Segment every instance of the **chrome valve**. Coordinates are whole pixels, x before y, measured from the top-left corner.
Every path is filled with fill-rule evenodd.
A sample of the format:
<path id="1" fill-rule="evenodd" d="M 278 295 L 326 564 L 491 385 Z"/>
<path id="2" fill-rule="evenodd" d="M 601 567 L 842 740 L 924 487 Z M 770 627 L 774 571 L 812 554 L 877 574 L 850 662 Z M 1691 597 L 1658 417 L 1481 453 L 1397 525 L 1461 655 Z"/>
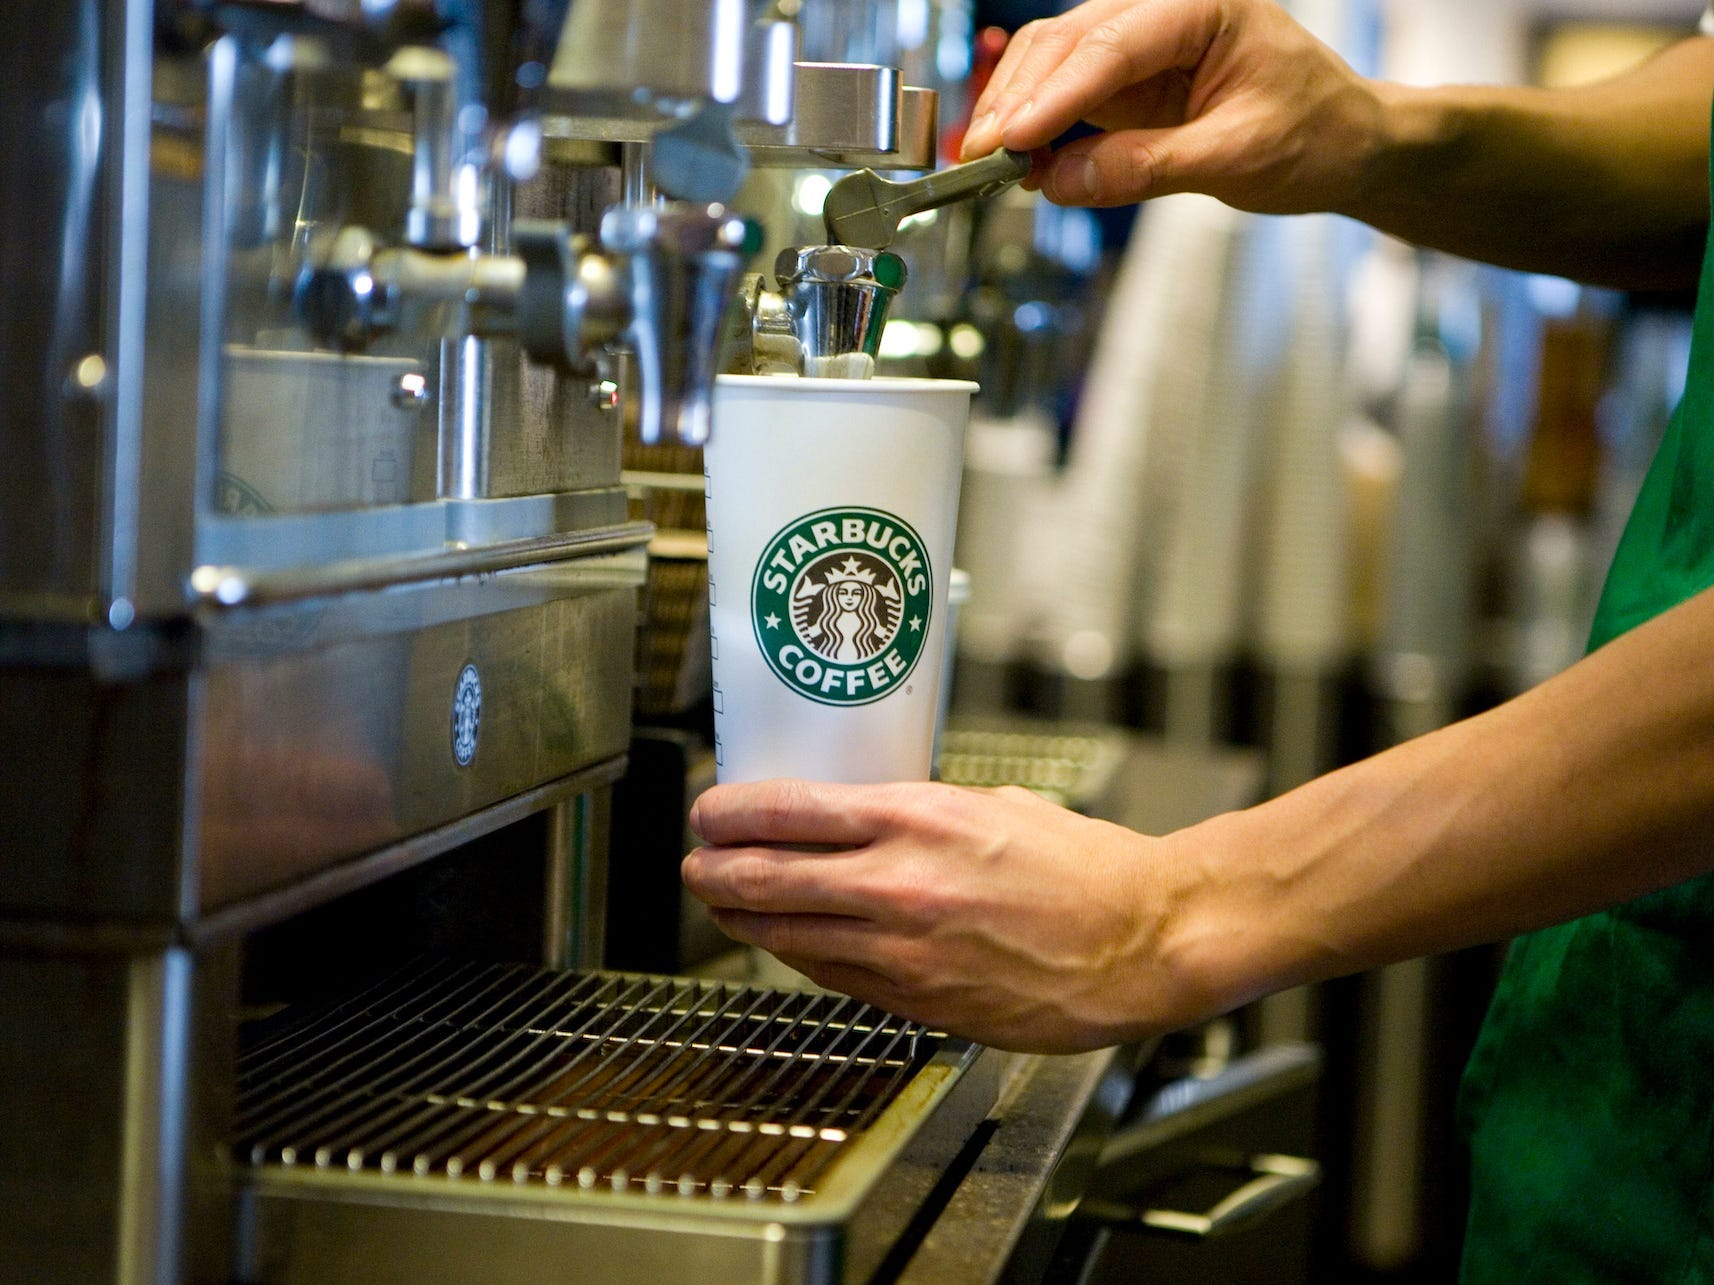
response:
<path id="1" fill-rule="evenodd" d="M 689 445 L 702 444 L 710 431 L 713 386 L 728 306 L 745 265 L 760 244 L 760 226 L 717 205 L 670 204 L 609 209 L 597 243 L 559 223 L 519 221 L 513 227 L 515 254 L 380 248 L 364 228 L 344 228 L 323 247 L 299 282 L 296 301 L 305 326 L 321 341 L 343 351 L 360 351 L 381 335 L 422 322 L 428 310 L 443 310 L 439 330 L 448 337 L 515 334 L 530 358 L 569 371 L 587 372 L 595 354 L 604 348 L 633 352 L 640 372 L 639 432 L 648 444 L 670 437 Z"/>
<path id="2" fill-rule="evenodd" d="M 712 417 L 712 399 L 726 317 L 745 265 L 761 244 L 761 225 L 716 206 L 667 205 L 651 207 L 616 207 L 606 212 L 601 229 L 602 245 L 620 260 L 629 306 L 629 323 L 622 337 L 636 357 L 641 375 L 639 436 L 646 443 L 656 442 L 669 430 L 682 444 L 699 445 L 708 439 Z"/>
<path id="3" fill-rule="evenodd" d="M 776 293 L 763 288 L 759 278 L 752 281 L 742 295 L 744 314 L 740 319 L 731 368 L 743 373 L 797 373 L 805 376 L 867 379 L 874 373 L 881 337 L 892 301 L 907 278 L 904 260 L 889 251 L 839 245 L 813 245 L 783 249 L 775 262 Z"/>

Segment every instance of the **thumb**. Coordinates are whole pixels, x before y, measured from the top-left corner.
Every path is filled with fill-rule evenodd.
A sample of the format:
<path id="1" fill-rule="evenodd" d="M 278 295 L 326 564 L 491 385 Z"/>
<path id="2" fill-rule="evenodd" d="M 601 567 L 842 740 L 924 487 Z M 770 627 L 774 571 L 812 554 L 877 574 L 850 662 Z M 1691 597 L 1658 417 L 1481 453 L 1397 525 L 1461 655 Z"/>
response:
<path id="1" fill-rule="evenodd" d="M 1167 194 L 1188 191 L 1206 191 L 1211 180 L 1217 185 L 1220 176 L 1213 151 L 1218 129 L 1199 119 L 1173 128 L 1120 130 L 1076 141 L 1057 152 L 1040 177 L 1041 190 L 1056 204 L 1101 207 L 1123 205 Z"/>

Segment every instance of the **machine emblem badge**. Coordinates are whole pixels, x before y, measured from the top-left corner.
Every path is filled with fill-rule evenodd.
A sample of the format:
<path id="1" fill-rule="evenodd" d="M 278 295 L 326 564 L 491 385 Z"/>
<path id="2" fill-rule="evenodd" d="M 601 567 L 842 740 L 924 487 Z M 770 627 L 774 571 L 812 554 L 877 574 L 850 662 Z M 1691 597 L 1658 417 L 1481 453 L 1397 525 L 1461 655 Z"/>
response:
<path id="1" fill-rule="evenodd" d="M 756 567 L 750 602 L 754 633 L 771 669 L 783 681 L 809 699 L 828 705 L 862 705 L 884 698 L 904 686 L 922 652 L 930 626 L 932 571 L 922 540 L 908 523 L 884 511 L 866 508 L 832 508 L 806 515 L 780 530 L 766 545 Z"/>
<path id="2" fill-rule="evenodd" d="M 215 508 L 218 513 L 241 516 L 273 512 L 273 506 L 260 491 L 242 478 L 225 470 L 219 470 L 215 482 Z"/>
<path id="3" fill-rule="evenodd" d="M 479 672 L 473 664 L 466 664 L 461 671 L 456 682 L 452 706 L 452 749 L 457 764 L 462 767 L 470 764 L 475 757 L 482 707 L 482 687 Z"/>

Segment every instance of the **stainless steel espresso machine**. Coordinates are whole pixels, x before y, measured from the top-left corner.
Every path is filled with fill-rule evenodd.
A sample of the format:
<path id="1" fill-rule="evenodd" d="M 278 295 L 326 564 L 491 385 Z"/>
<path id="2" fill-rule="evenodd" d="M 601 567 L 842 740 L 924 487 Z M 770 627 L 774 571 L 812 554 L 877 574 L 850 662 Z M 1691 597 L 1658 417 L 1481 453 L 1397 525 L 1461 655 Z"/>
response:
<path id="1" fill-rule="evenodd" d="M 621 440 L 701 442 L 724 326 L 759 229 L 730 205 L 748 164 L 931 166 L 935 107 L 888 66 L 798 65 L 791 25 L 750 0 L 74 0 L 0 10 L 0 864 L 0 1276 L 35 1281 L 656 1279 L 697 1260 L 719 1279 L 837 1279 L 869 1270 L 946 1155 L 874 1197 L 870 1177 L 924 1147 L 955 1148 L 984 1110 L 956 1102 L 974 1050 L 836 997 L 602 973 L 609 795 L 629 743 L 636 621 L 650 525 L 627 518 Z"/>

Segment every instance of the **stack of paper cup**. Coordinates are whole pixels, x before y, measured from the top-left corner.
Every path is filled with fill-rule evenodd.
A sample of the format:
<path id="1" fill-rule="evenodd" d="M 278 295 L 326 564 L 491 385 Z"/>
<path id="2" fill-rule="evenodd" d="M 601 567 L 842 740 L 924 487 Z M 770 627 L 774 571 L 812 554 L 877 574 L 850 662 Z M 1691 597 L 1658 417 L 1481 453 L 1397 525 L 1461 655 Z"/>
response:
<path id="1" fill-rule="evenodd" d="M 923 379 L 854 380 L 730 375 L 716 381 L 714 432 L 705 451 L 717 766 L 721 782 L 786 777 L 848 782 L 926 779 L 930 773 L 944 654 L 950 643 L 947 605 L 965 427 L 974 383 Z"/>

